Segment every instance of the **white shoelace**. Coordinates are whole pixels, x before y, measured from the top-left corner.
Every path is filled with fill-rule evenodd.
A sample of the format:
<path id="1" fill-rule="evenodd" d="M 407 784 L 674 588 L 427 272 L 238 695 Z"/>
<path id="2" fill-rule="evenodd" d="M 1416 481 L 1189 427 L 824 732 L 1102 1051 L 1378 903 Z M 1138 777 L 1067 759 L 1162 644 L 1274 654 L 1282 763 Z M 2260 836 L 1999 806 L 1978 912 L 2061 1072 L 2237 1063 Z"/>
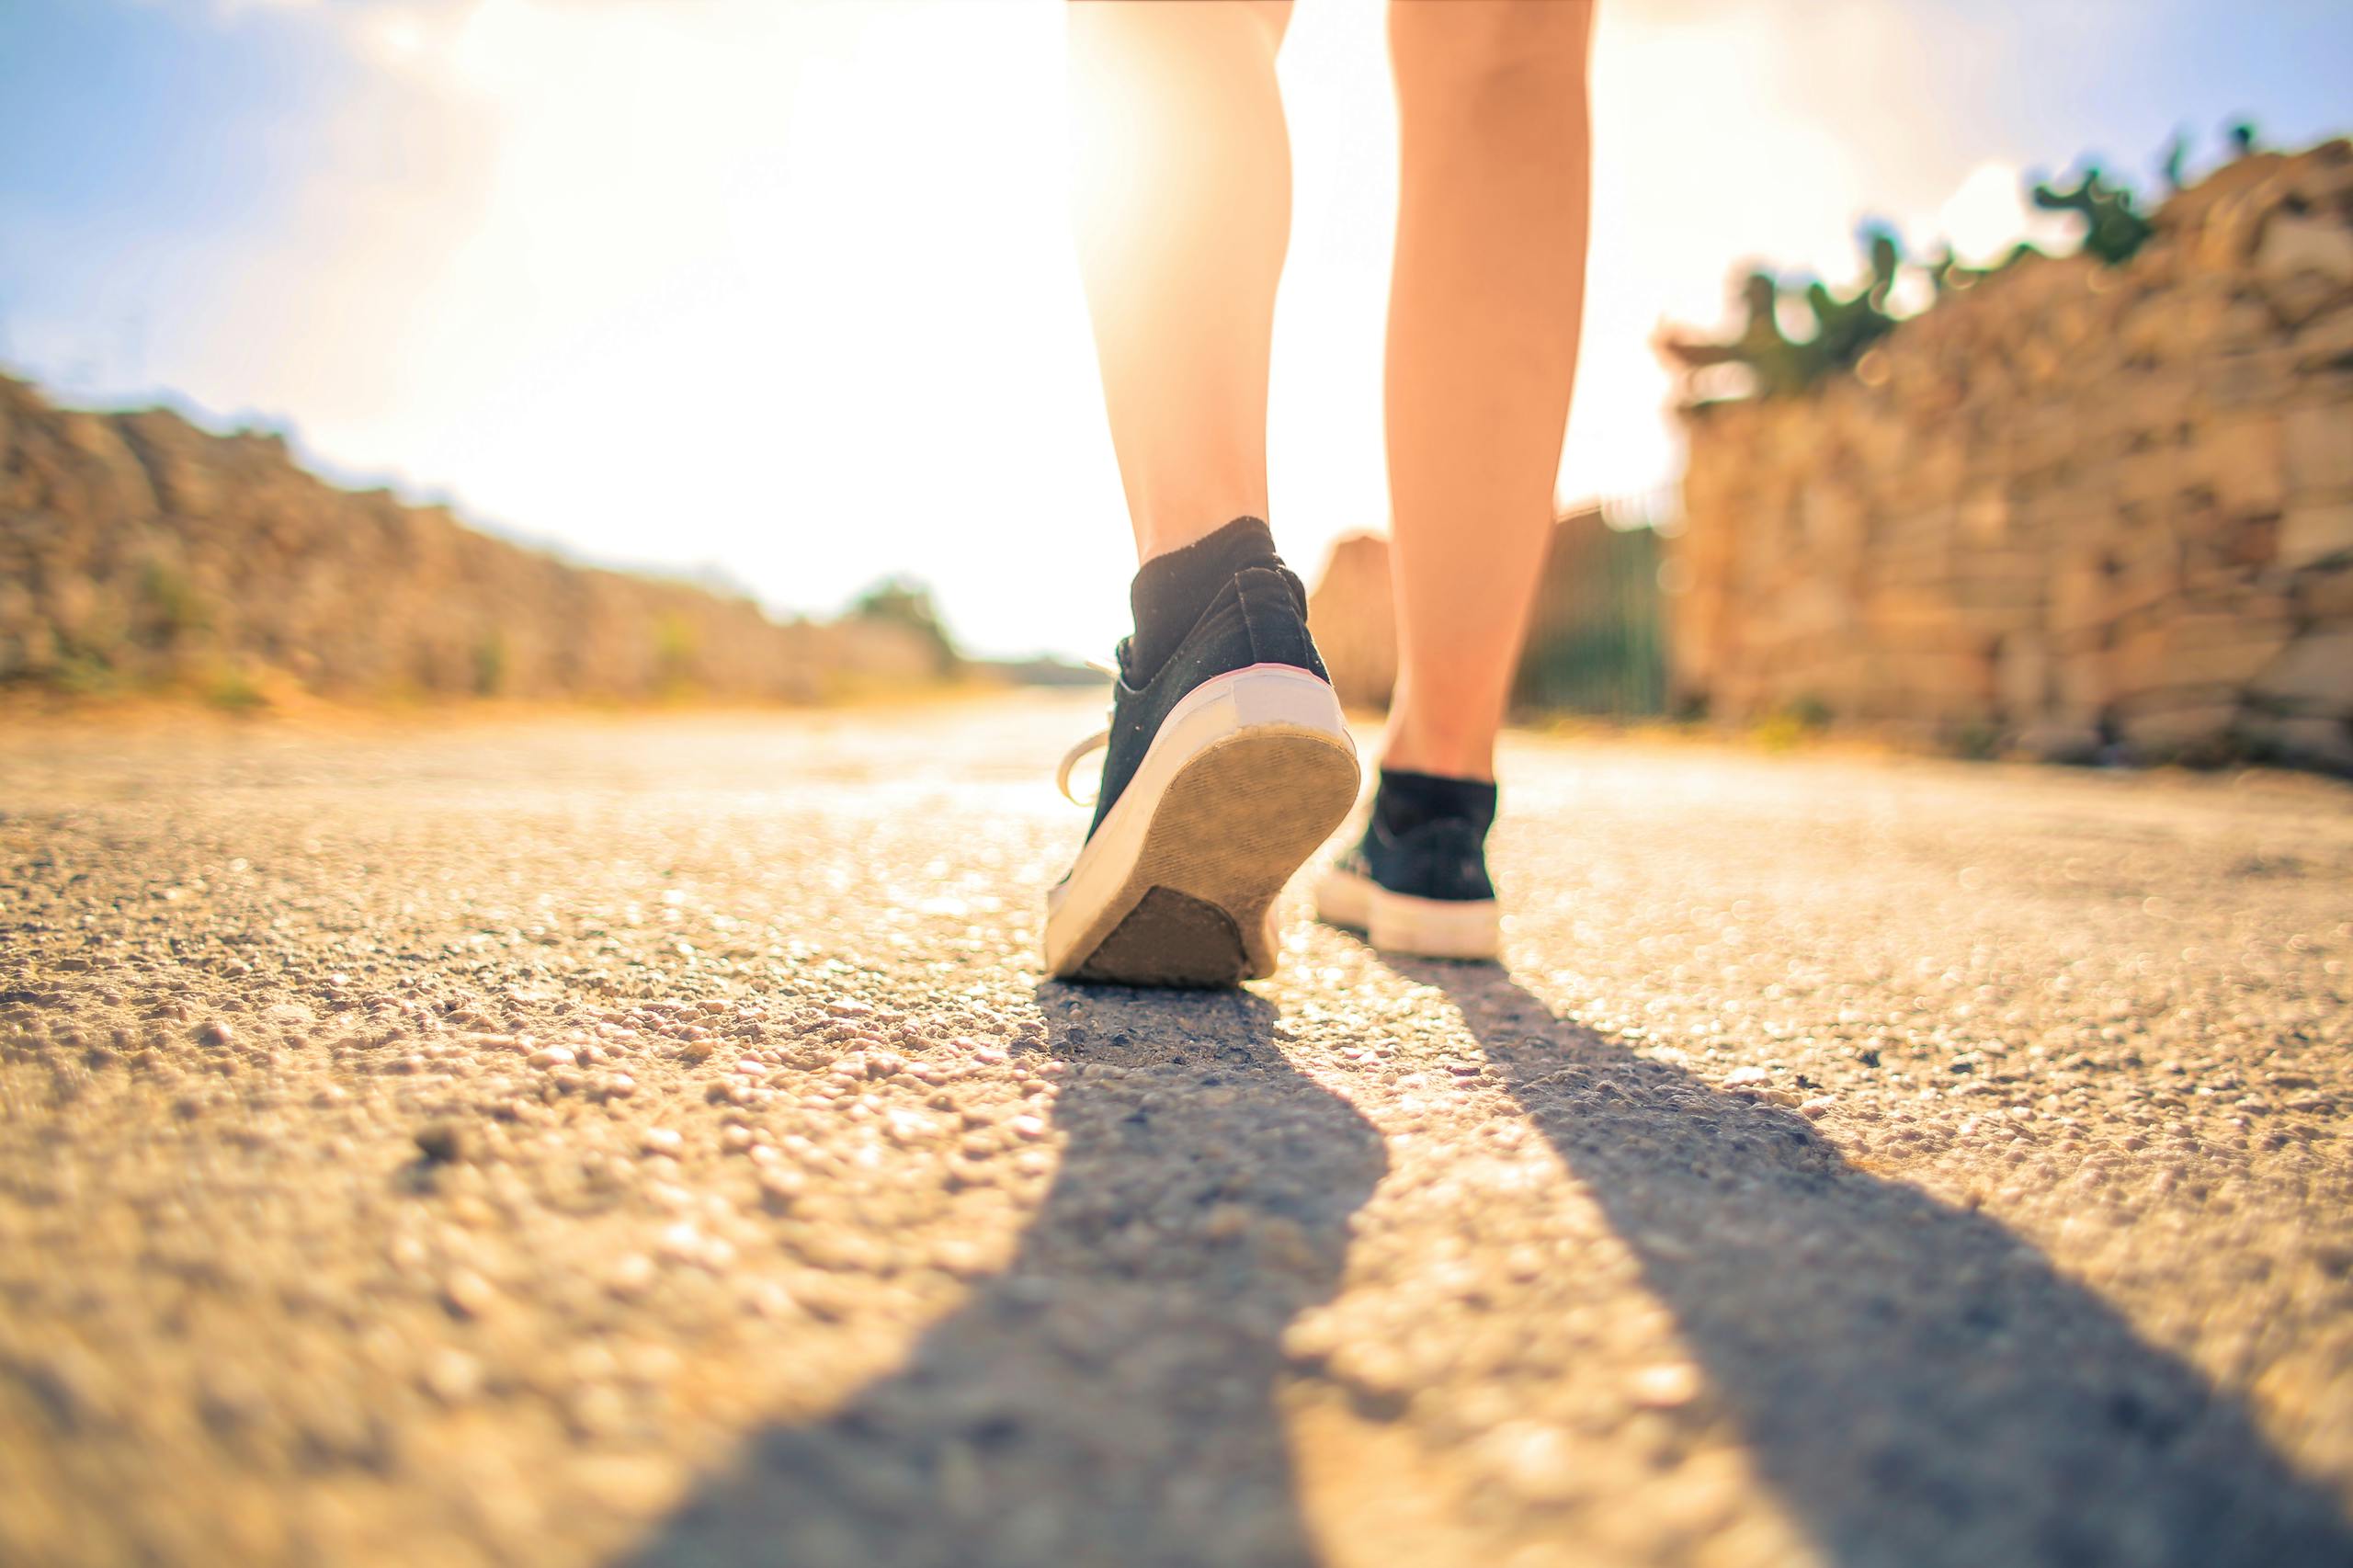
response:
<path id="1" fill-rule="evenodd" d="M 1094 795 L 1081 801 L 1071 790 L 1070 778 L 1074 766 L 1092 752 L 1108 746 L 1111 733 L 1106 728 L 1083 739 L 1067 751 L 1061 760 L 1056 772 L 1056 787 L 1071 803 L 1081 806 L 1091 806 L 1097 802 Z"/>
<path id="2" fill-rule="evenodd" d="M 1070 789 L 1070 776 L 1075 765 L 1096 750 L 1107 747 L 1111 737 L 1108 726 L 1079 741 L 1062 758 L 1056 772 L 1056 787 L 1064 798 L 1075 805 L 1092 807 L 1096 802 L 1096 795 L 1081 801 Z M 1085 662 L 1091 668 L 1114 681 L 1120 673 L 1112 666 L 1089 659 Z"/>

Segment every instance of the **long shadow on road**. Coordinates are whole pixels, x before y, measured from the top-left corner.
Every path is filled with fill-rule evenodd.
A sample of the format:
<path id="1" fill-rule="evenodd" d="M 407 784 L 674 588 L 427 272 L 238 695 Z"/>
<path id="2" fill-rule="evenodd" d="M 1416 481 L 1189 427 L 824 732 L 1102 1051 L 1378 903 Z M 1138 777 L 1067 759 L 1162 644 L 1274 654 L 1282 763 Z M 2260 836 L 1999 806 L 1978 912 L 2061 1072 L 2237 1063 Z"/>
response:
<path id="1" fill-rule="evenodd" d="M 1073 1066 L 1053 1113 L 1065 1142 L 1059 1171 L 1009 1269 L 924 1337 L 909 1365 L 827 1420 L 757 1436 L 731 1471 L 704 1485 L 638 1554 L 645 1563 L 780 1563 L 807 1568 L 966 1564 L 1293 1564 L 1313 1562 L 1275 1400 L 1282 1328 L 1298 1312 L 1332 1295 L 1344 1260 L 1347 1221 L 1386 1168 L 1378 1134 L 1356 1111 L 1293 1070 L 1276 1042 L 1274 1008 L 1250 994 L 1155 995 L 1044 986 L 1039 992 L 1051 1055 Z"/>
<path id="2" fill-rule="evenodd" d="M 1394 971 L 1446 992 L 1531 1118 L 1638 1256 L 1649 1289 L 1674 1314 L 1713 1392 L 1745 1434 L 1761 1473 L 1834 1562 L 1898 1568 L 2029 1564 L 2274 1565 L 2353 1562 L 2353 1531 L 2332 1499 L 2290 1472 L 2242 1408 L 2183 1362 L 2143 1342 L 2118 1313 L 1997 1222 L 1852 1167 L 1800 1115 L 1737 1098 L 1565 1020 L 1495 968 L 1393 960 Z"/>

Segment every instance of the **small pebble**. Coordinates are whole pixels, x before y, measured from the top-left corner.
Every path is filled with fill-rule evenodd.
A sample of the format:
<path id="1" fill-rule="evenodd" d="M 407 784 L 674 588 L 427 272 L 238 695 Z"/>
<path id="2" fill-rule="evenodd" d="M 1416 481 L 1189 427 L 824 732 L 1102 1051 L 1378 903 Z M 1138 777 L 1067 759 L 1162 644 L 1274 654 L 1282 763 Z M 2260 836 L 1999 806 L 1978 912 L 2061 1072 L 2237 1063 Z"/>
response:
<path id="1" fill-rule="evenodd" d="M 425 1367 L 422 1380 L 428 1392 L 446 1404 L 456 1405 L 472 1399 L 480 1391 L 483 1379 L 482 1366 L 476 1358 L 453 1346 L 443 1346 L 434 1353 Z"/>
<path id="2" fill-rule="evenodd" d="M 1688 1361 L 1654 1364 L 1637 1370 L 1630 1381 L 1630 1393 L 1634 1403 L 1641 1407 L 1654 1409 L 1677 1408 L 1688 1403 L 1699 1394 L 1702 1383 L 1698 1369 Z"/>
<path id="3" fill-rule="evenodd" d="M 627 1419 L 629 1411 L 626 1400 L 618 1391 L 606 1384 L 595 1383 L 577 1390 L 563 1403 L 565 1418 L 574 1433 L 583 1437 L 594 1437 L 613 1432 Z"/>
<path id="4" fill-rule="evenodd" d="M 771 1167 L 763 1169 L 758 1181 L 764 1205 L 772 1212 L 783 1212 L 791 1209 L 806 1187 L 806 1177 L 797 1170 Z"/>
<path id="5" fill-rule="evenodd" d="M 1210 1241 L 1222 1242 L 1237 1238 L 1248 1228 L 1248 1212 L 1240 1206 L 1230 1203 L 1220 1203 L 1211 1209 L 1200 1225 L 1201 1234 Z"/>
<path id="6" fill-rule="evenodd" d="M 1493 1430 L 1480 1445 L 1490 1457 L 1499 1478 L 1519 1498 L 1534 1505 L 1557 1505 L 1573 1501 L 1583 1490 L 1573 1441 L 1558 1428 L 1529 1421 L 1509 1421 Z"/>
<path id="7" fill-rule="evenodd" d="M 481 1275 L 472 1270 L 460 1269 L 450 1275 L 444 1283 L 442 1296 L 445 1306 L 455 1315 L 470 1318 L 480 1317 L 495 1300 L 495 1289 Z"/>
<path id="8" fill-rule="evenodd" d="M 658 1271 L 654 1260 L 642 1254 L 629 1254 L 619 1259 L 607 1281 L 608 1290 L 616 1296 L 627 1300 L 642 1295 L 654 1281 Z"/>
<path id="9" fill-rule="evenodd" d="M 673 1129 L 656 1127 L 646 1131 L 642 1138 L 642 1147 L 646 1153 L 654 1154 L 676 1155 L 683 1144 L 682 1135 Z"/>

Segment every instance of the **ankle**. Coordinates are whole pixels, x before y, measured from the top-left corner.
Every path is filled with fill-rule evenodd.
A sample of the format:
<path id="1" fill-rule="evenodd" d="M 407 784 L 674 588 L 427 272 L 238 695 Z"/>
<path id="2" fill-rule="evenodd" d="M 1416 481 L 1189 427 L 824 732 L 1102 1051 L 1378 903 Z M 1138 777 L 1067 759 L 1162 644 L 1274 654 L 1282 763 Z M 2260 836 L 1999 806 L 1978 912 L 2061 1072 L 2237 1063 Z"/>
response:
<path id="1" fill-rule="evenodd" d="M 1382 769 L 1491 784 L 1495 779 L 1493 736 L 1432 734 L 1421 733 L 1392 722 L 1382 747 L 1380 763 Z"/>
<path id="2" fill-rule="evenodd" d="M 1133 523 L 1140 568 L 1208 541 L 1235 520 L 1264 517 L 1264 511 L 1236 510 L 1217 510 L 1188 515 L 1182 524 L 1155 516 L 1139 516 Z M 1203 524 L 1199 519 L 1205 517 L 1216 519 Z"/>
<path id="3" fill-rule="evenodd" d="M 1427 700 L 1408 677 L 1393 696 L 1381 749 L 1381 762 L 1383 768 L 1491 784 L 1495 779 L 1495 751 L 1499 727 L 1499 712 L 1483 720 L 1468 710 L 1486 706 L 1458 692 L 1442 700 Z"/>
<path id="4" fill-rule="evenodd" d="M 1148 560 L 1139 571 L 1130 590 L 1135 631 L 1130 642 L 1131 679 L 1145 681 L 1175 650 L 1215 597 L 1239 573 L 1253 567 L 1280 567 L 1267 524 L 1256 517 L 1238 517 L 1188 546 Z"/>

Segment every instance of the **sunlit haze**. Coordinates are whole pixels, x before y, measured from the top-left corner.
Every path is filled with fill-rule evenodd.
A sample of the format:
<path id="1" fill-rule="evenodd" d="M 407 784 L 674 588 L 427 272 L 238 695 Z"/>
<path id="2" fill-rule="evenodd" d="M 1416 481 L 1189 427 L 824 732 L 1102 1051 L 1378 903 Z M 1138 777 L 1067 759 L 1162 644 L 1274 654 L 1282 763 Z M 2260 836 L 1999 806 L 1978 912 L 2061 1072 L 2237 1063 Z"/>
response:
<path id="1" fill-rule="evenodd" d="M 591 560 L 719 573 L 780 610 L 829 612 L 878 576 L 904 571 L 933 585 L 955 634 L 980 652 L 1102 653 L 1122 629 L 1131 555 L 1067 230 L 1060 0 L 813 5 L 446 0 L 335 6 L 288 0 L 10 0 L 0 27 L 0 364 L 79 403 L 171 398 L 209 420 L 278 423 L 326 472 L 454 500 L 471 520 Z M 1884 217 L 1919 251 L 1948 236 L 1967 255 L 1989 256 L 2031 230 L 2019 177 L 2094 153 L 2145 188 L 2165 137 L 2183 127 L 2211 162 L 2222 120 L 2244 112 L 2282 143 L 2343 130 L 2353 9 L 2334 2 L 2217 6 L 2205 0 L 1604 0 L 1596 52 L 1597 198 L 1584 360 L 1560 488 L 1563 498 L 1655 492 L 1679 465 L 1650 337 L 1661 319 L 1719 322 L 1732 269 L 1752 256 L 1841 280 L 1857 272 L 1857 222 Z M 1278 326 L 1271 421 L 1273 522 L 1288 553 L 1311 572 L 1335 536 L 1384 523 L 1379 372 L 1395 153 L 1380 6 L 1363 0 L 1302 0 L 1282 63 L 1294 139 L 1297 214 Z"/>

